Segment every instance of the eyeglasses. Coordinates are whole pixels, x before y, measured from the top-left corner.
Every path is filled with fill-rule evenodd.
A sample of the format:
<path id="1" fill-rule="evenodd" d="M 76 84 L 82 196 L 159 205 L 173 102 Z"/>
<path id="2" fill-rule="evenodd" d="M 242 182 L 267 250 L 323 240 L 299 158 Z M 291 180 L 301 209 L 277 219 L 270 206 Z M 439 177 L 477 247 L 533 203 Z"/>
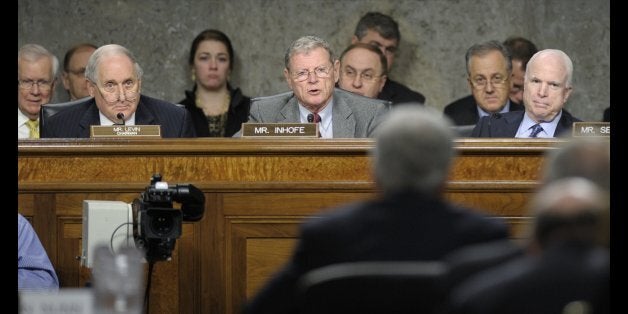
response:
<path id="1" fill-rule="evenodd" d="M 314 73 L 318 78 L 326 78 L 330 77 L 331 69 L 331 67 L 323 66 L 321 66 L 316 68 L 312 71 L 306 70 L 301 70 L 296 73 L 292 74 L 293 79 L 298 82 L 302 82 L 308 80 L 310 76 L 310 73 Z"/>
<path id="2" fill-rule="evenodd" d="M 101 95 L 102 95 L 106 102 L 110 103 L 114 103 L 121 99 L 119 95 L 124 94 L 125 100 L 129 101 L 133 101 L 137 99 L 138 93 L 137 87 L 139 86 L 138 82 L 134 80 L 127 80 L 123 82 L 118 84 L 112 82 L 108 82 L 103 85 L 102 88 L 96 84 Z M 122 88 L 122 94 L 120 91 Z"/>
<path id="3" fill-rule="evenodd" d="M 35 81 L 31 80 L 18 80 L 18 85 L 21 89 L 26 90 L 31 90 L 36 84 L 40 91 L 45 92 L 50 91 L 53 83 L 53 81 L 39 80 Z"/>
<path id="4" fill-rule="evenodd" d="M 488 80 L 484 77 L 479 77 L 475 78 L 470 80 L 470 81 L 474 88 L 477 89 L 483 89 L 488 84 L 489 80 Z M 490 78 L 490 83 L 495 87 L 501 87 L 508 79 L 508 77 L 505 77 L 500 75 L 496 75 Z"/>
<path id="5" fill-rule="evenodd" d="M 383 75 L 376 75 L 371 71 L 366 70 L 368 71 L 359 72 L 359 76 L 362 81 L 370 82 L 374 81 L 382 76 Z M 353 80 L 358 76 L 358 72 L 353 69 L 347 68 L 342 71 L 342 74 L 348 78 L 352 80 Z"/>

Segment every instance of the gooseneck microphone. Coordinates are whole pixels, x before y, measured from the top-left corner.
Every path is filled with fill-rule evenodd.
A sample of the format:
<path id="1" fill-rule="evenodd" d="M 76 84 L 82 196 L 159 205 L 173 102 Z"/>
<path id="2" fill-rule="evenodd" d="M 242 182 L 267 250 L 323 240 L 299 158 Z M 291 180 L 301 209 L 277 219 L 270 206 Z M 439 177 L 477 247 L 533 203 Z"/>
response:
<path id="1" fill-rule="evenodd" d="M 313 123 L 314 121 L 314 115 L 310 113 L 309 115 L 308 113 L 307 120 L 309 123 Z"/>
<path id="2" fill-rule="evenodd" d="M 125 121 L 124 119 L 125 117 L 124 113 L 120 112 L 118 113 L 117 113 L 116 117 L 122 122 L 120 123 L 116 123 L 116 125 L 125 125 Z"/>

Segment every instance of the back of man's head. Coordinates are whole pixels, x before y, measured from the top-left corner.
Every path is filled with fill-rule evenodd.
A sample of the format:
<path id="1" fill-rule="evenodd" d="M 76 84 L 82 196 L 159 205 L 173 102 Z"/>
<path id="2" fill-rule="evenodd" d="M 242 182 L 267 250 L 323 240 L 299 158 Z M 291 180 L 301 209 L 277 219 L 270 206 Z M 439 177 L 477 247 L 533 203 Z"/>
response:
<path id="1" fill-rule="evenodd" d="M 395 39 L 400 42 L 400 33 L 398 25 L 396 21 L 391 17 L 387 15 L 377 12 L 368 12 L 361 18 L 356 26 L 354 34 L 358 39 L 362 39 L 366 34 L 369 29 L 374 31 L 380 34 L 383 38 L 390 39 Z"/>
<path id="2" fill-rule="evenodd" d="M 431 108 L 412 104 L 400 104 L 390 111 L 385 119 L 376 130 L 376 145 L 373 153 L 374 161 L 373 165 L 376 182 L 383 192 L 388 194 L 396 192 L 411 191 L 427 194 L 440 194 L 446 181 L 454 154 L 453 141 L 455 135 L 451 129 L 452 122 L 440 113 Z"/>
<path id="3" fill-rule="evenodd" d="M 602 242 L 607 239 L 608 230 L 607 215 L 609 207 L 608 194 L 592 182 L 583 178 L 571 177 L 557 180 L 543 187 L 533 198 L 530 205 L 534 216 L 533 231 L 533 239 L 537 249 L 543 250 L 555 244 L 568 242 L 592 245 L 608 245 Z"/>
<path id="4" fill-rule="evenodd" d="M 610 190 L 610 169 L 611 165 L 610 156 L 610 141 L 603 139 L 582 137 L 584 138 L 574 138 L 567 142 L 557 149 L 548 152 L 544 168 L 542 181 L 547 184 L 559 179 L 570 177 L 580 177 L 588 179 L 595 183 L 601 188 L 606 190 Z"/>

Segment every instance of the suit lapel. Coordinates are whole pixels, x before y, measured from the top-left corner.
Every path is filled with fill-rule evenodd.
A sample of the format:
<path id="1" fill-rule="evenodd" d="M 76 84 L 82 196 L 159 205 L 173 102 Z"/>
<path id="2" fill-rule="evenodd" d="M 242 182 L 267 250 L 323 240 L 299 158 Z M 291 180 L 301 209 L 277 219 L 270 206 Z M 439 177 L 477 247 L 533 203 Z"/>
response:
<path id="1" fill-rule="evenodd" d="M 88 138 L 90 137 L 90 125 L 100 125 L 100 120 L 99 111 L 97 107 L 94 98 L 87 104 L 88 108 L 85 112 L 81 118 L 79 122 L 79 126 L 80 130 L 79 129 L 80 136 Z"/>
<path id="2" fill-rule="evenodd" d="M 136 110 L 135 115 L 135 124 L 138 125 L 150 125 L 157 124 L 155 121 L 155 117 L 152 112 L 148 109 L 146 105 L 144 105 L 145 99 L 141 97 Z"/>
<path id="3" fill-rule="evenodd" d="M 341 94 L 335 91 L 333 101 L 332 116 L 333 138 L 354 138 L 355 128 L 356 122 L 352 111 Z"/>
<path id="4" fill-rule="evenodd" d="M 296 122 L 296 123 L 300 122 L 299 110 L 298 107 L 299 107 L 297 99 L 294 96 L 290 97 L 286 103 L 281 109 L 277 118 L 277 122 L 281 123 Z"/>

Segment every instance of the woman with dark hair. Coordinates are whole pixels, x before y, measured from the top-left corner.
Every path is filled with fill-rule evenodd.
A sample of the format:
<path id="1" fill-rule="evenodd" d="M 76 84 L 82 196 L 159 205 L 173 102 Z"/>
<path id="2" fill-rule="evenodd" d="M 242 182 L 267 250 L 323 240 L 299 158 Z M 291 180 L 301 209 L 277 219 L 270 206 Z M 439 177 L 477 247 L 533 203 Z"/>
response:
<path id="1" fill-rule="evenodd" d="M 191 69 L 194 86 L 192 90 L 185 90 L 186 98 L 180 102 L 191 114 L 195 130 L 198 137 L 230 137 L 240 129 L 242 123 L 247 121 L 250 105 L 250 97 L 243 95 L 239 88 L 232 87 L 229 83 L 230 75 L 233 69 L 234 53 L 230 39 L 222 31 L 209 29 L 203 31 L 196 36 L 192 43 L 188 62 Z"/>

